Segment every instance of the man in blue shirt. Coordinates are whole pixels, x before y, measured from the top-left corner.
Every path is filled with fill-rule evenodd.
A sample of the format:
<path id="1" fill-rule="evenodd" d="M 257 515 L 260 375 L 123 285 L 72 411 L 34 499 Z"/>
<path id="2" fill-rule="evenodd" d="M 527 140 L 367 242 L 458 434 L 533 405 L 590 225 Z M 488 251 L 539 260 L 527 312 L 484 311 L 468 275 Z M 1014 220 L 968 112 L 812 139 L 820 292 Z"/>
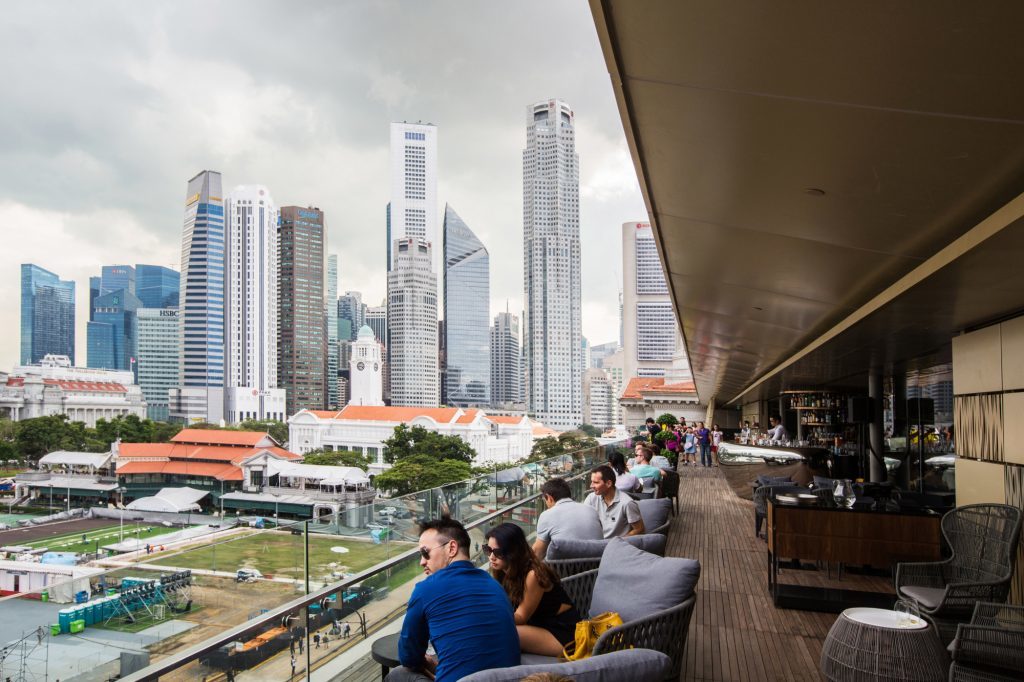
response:
<path id="1" fill-rule="evenodd" d="M 395 669 L 387 678 L 390 682 L 400 682 L 427 679 L 422 673 L 433 674 L 436 682 L 452 682 L 478 671 L 494 668 L 512 667 L 520 664 L 520 647 L 511 604 L 501 585 L 484 571 L 474 567 L 469 557 L 470 539 L 464 527 L 457 521 L 443 518 L 422 524 L 419 542 L 420 563 L 428 577 L 415 587 L 409 601 L 399 643 L 399 659 L 403 667 Z M 428 639 L 435 649 L 436 657 L 426 655 Z"/>

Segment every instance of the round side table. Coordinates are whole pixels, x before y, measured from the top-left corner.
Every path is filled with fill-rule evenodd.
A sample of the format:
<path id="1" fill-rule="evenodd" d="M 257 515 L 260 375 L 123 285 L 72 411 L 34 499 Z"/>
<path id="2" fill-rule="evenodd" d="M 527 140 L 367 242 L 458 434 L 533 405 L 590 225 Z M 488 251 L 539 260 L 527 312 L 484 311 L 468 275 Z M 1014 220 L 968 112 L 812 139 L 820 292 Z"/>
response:
<path id="1" fill-rule="evenodd" d="M 868 608 L 852 608 L 843 612 L 832 626 L 823 645 L 820 662 L 821 672 L 827 680 L 838 682 L 944 682 L 947 678 L 949 663 L 947 654 L 933 628 L 920 617 L 889 610 Z"/>

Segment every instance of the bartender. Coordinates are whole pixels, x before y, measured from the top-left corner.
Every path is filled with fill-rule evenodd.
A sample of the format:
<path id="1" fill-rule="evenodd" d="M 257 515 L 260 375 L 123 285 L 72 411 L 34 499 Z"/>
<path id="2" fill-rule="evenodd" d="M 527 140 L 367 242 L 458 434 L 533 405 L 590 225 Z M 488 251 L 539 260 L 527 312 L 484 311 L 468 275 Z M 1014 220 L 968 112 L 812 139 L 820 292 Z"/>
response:
<path id="1" fill-rule="evenodd" d="M 780 416 L 776 415 L 771 417 L 770 418 L 771 429 L 769 429 L 768 436 L 771 443 L 780 443 L 788 440 L 788 435 L 782 423 Z"/>

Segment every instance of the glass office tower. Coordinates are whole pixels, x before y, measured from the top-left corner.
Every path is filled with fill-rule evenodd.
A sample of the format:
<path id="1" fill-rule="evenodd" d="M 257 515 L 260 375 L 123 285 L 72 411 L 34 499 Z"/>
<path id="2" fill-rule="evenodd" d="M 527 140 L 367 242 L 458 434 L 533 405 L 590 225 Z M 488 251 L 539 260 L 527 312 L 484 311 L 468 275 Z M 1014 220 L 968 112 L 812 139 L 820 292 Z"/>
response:
<path id="1" fill-rule="evenodd" d="M 446 206 L 443 228 L 444 248 L 444 309 L 447 370 L 446 381 L 447 404 L 459 406 L 484 406 L 490 403 L 490 372 L 489 305 L 490 301 L 489 278 L 489 253 L 473 232 L 450 206 Z"/>
<path id="2" fill-rule="evenodd" d="M 135 293 L 144 308 L 175 308 L 179 306 L 180 273 L 170 268 L 155 265 L 137 264 L 135 270 Z"/>
<path id="3" fill-rule="evenodd" d="M 47 353 L 66 356 L 74 363 L 75 343 L 75 285 L 73 281 L 61 281 L 58 275 L 33 264 L 21 264 L 21 344 L 20 361 L 23 365 L 39 363 Z"/>

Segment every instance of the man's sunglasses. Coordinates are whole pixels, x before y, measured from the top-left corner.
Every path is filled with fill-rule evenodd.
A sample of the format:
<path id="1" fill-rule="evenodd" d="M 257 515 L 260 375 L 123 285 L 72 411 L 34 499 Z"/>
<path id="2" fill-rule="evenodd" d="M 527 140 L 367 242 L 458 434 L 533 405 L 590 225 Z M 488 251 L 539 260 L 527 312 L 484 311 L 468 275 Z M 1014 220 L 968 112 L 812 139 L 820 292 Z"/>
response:
<path id="1" fill-rule="evenodd" d="M 424 547 L 420 547 L 419 550 L 421 557 L 425 560 L 429 560 L 432 551 L 438 548 L 449 544 L 453 540 L 448 540 L 430 548 Z"/>
<path id="2" fill-rule="evenodd" d="M 497 559 L 504 559 L 505 555 L 504 551 L 500 549 L 490 547 L 488 544 L 482 547 L 483 553 L 488 557 L 493 554 Z"/>

